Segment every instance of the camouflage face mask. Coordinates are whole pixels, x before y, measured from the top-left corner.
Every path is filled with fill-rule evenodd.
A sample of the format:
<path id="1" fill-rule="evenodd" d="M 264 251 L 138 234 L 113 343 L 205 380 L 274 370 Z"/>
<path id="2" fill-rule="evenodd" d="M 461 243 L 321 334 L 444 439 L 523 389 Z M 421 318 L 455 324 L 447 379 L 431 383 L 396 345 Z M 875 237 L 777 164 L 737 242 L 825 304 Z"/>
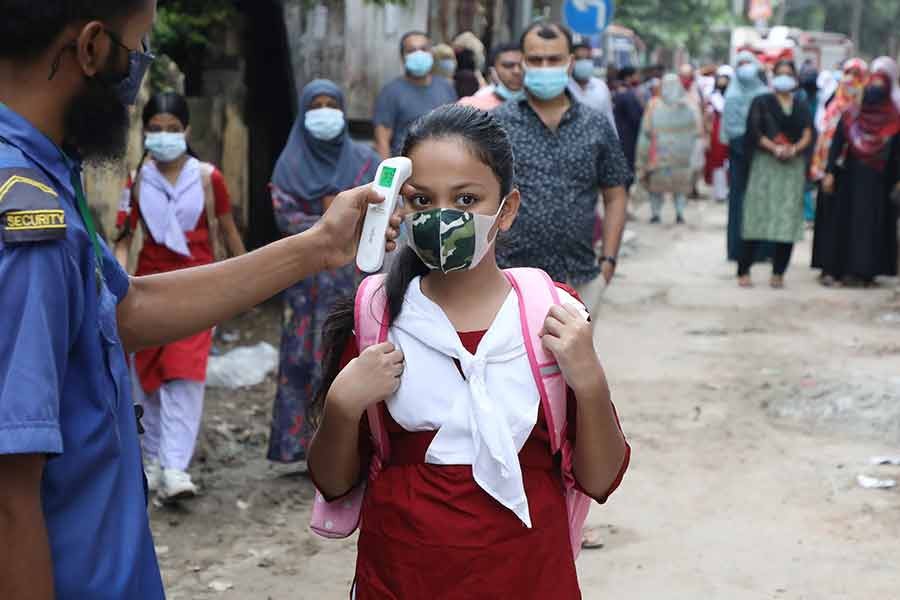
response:
<path id="1" fill-rule="evenodd" d="M 406 224 L 410 234 L 408 244 L 430 270 L 439 270 L 445 273 L 474 269 L 485 256 L 496 238 L 496 233 L 491 240 L 491 232 L 506 200 L 495 215 L 484 215 L 453 209 L 434 209 L 413 213 L 406 217 Z"/>

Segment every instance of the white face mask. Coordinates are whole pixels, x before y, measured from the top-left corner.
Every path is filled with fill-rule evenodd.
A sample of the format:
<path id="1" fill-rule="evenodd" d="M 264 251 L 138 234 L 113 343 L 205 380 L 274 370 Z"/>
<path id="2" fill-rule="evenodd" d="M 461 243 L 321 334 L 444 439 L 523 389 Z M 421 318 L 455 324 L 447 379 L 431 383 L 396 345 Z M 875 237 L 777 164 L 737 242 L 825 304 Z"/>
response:
<path id="1" fill-rule="evenodd" d="M 334 139 L 344 131 L 346 124 L 344 114 L 341 110 L 325 107 L 321 108 L 308 110 L 305 115 L 305 126 L 312 136 L 319 140 L 325 141 L 329 141 Z"/>
<path id="2" fill-rule="evenodd" d="M 187 150 L 187 146 L 185 133 L 160 132 L 146 133 L 145 147 L 152 157 L 159 162 L 171 162 L 182 156 Z"/>

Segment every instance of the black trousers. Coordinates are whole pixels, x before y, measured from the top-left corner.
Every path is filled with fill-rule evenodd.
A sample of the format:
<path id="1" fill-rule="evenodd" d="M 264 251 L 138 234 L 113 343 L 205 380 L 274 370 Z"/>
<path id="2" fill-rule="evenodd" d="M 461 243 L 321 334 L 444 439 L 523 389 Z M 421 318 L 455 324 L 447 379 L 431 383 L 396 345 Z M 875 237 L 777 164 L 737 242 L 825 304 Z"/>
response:
<path id="1" fill-rule="evenodd" d="M 785 273 L 790 262 L 794 247 L 793 243 L 774 242 L 773 274 L 777 276 L 781 276 Z M 741 246 L 741 255 L 738 261 L 738 277 L 749 275 L 758 246 L 761 242 L 754 240 L 743 240 Z"/>

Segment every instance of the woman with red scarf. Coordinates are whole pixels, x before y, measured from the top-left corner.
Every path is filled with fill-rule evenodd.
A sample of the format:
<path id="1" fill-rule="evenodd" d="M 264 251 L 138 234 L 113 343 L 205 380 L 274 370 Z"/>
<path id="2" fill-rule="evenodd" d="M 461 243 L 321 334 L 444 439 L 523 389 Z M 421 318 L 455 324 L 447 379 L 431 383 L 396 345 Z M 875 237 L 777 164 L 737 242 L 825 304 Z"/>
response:
<path id="1" fill-rule="evenodd" d="M 835 133 L 823 182 L 823 191 L 834 194 L 834 207 L 833 231 L 825 232 L 829 243 L 823 254 L 823 284 L 832 285 L 871 286 L 878 275 L 897 275 L 897 208 L 892 199 L 900 190 L 900 112 L 891 99 L 892 83 L 884 73 L 874 73 L 865 89 L 861 105 L 847 111 Z"/>

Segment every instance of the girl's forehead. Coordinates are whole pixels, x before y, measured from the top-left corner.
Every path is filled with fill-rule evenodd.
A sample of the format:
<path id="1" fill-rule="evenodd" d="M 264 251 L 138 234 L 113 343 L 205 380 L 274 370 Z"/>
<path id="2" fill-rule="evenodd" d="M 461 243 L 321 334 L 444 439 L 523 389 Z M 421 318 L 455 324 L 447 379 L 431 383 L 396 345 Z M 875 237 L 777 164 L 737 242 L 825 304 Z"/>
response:
<path id="1" fill-rule="evenodd" d="M 450 176 L 460 176 L 471 177 L 479 175 L 492 176 L 493 172 L 490 167 L 477 156 L 471 150 L 461 139 L 446 138 L 424 140 L 410 152 L 410 158 L 413 162 L 414 173 L 444 174 Z"/>
<path id="2" fill-rule="evenodd" d="M 164 126 L 174 125 L 183 126 L 181 120 L 176 116 L 170 113 L 158 113 L 152 117 L 149 121 L 149 123 L 157 125 Z"/>

